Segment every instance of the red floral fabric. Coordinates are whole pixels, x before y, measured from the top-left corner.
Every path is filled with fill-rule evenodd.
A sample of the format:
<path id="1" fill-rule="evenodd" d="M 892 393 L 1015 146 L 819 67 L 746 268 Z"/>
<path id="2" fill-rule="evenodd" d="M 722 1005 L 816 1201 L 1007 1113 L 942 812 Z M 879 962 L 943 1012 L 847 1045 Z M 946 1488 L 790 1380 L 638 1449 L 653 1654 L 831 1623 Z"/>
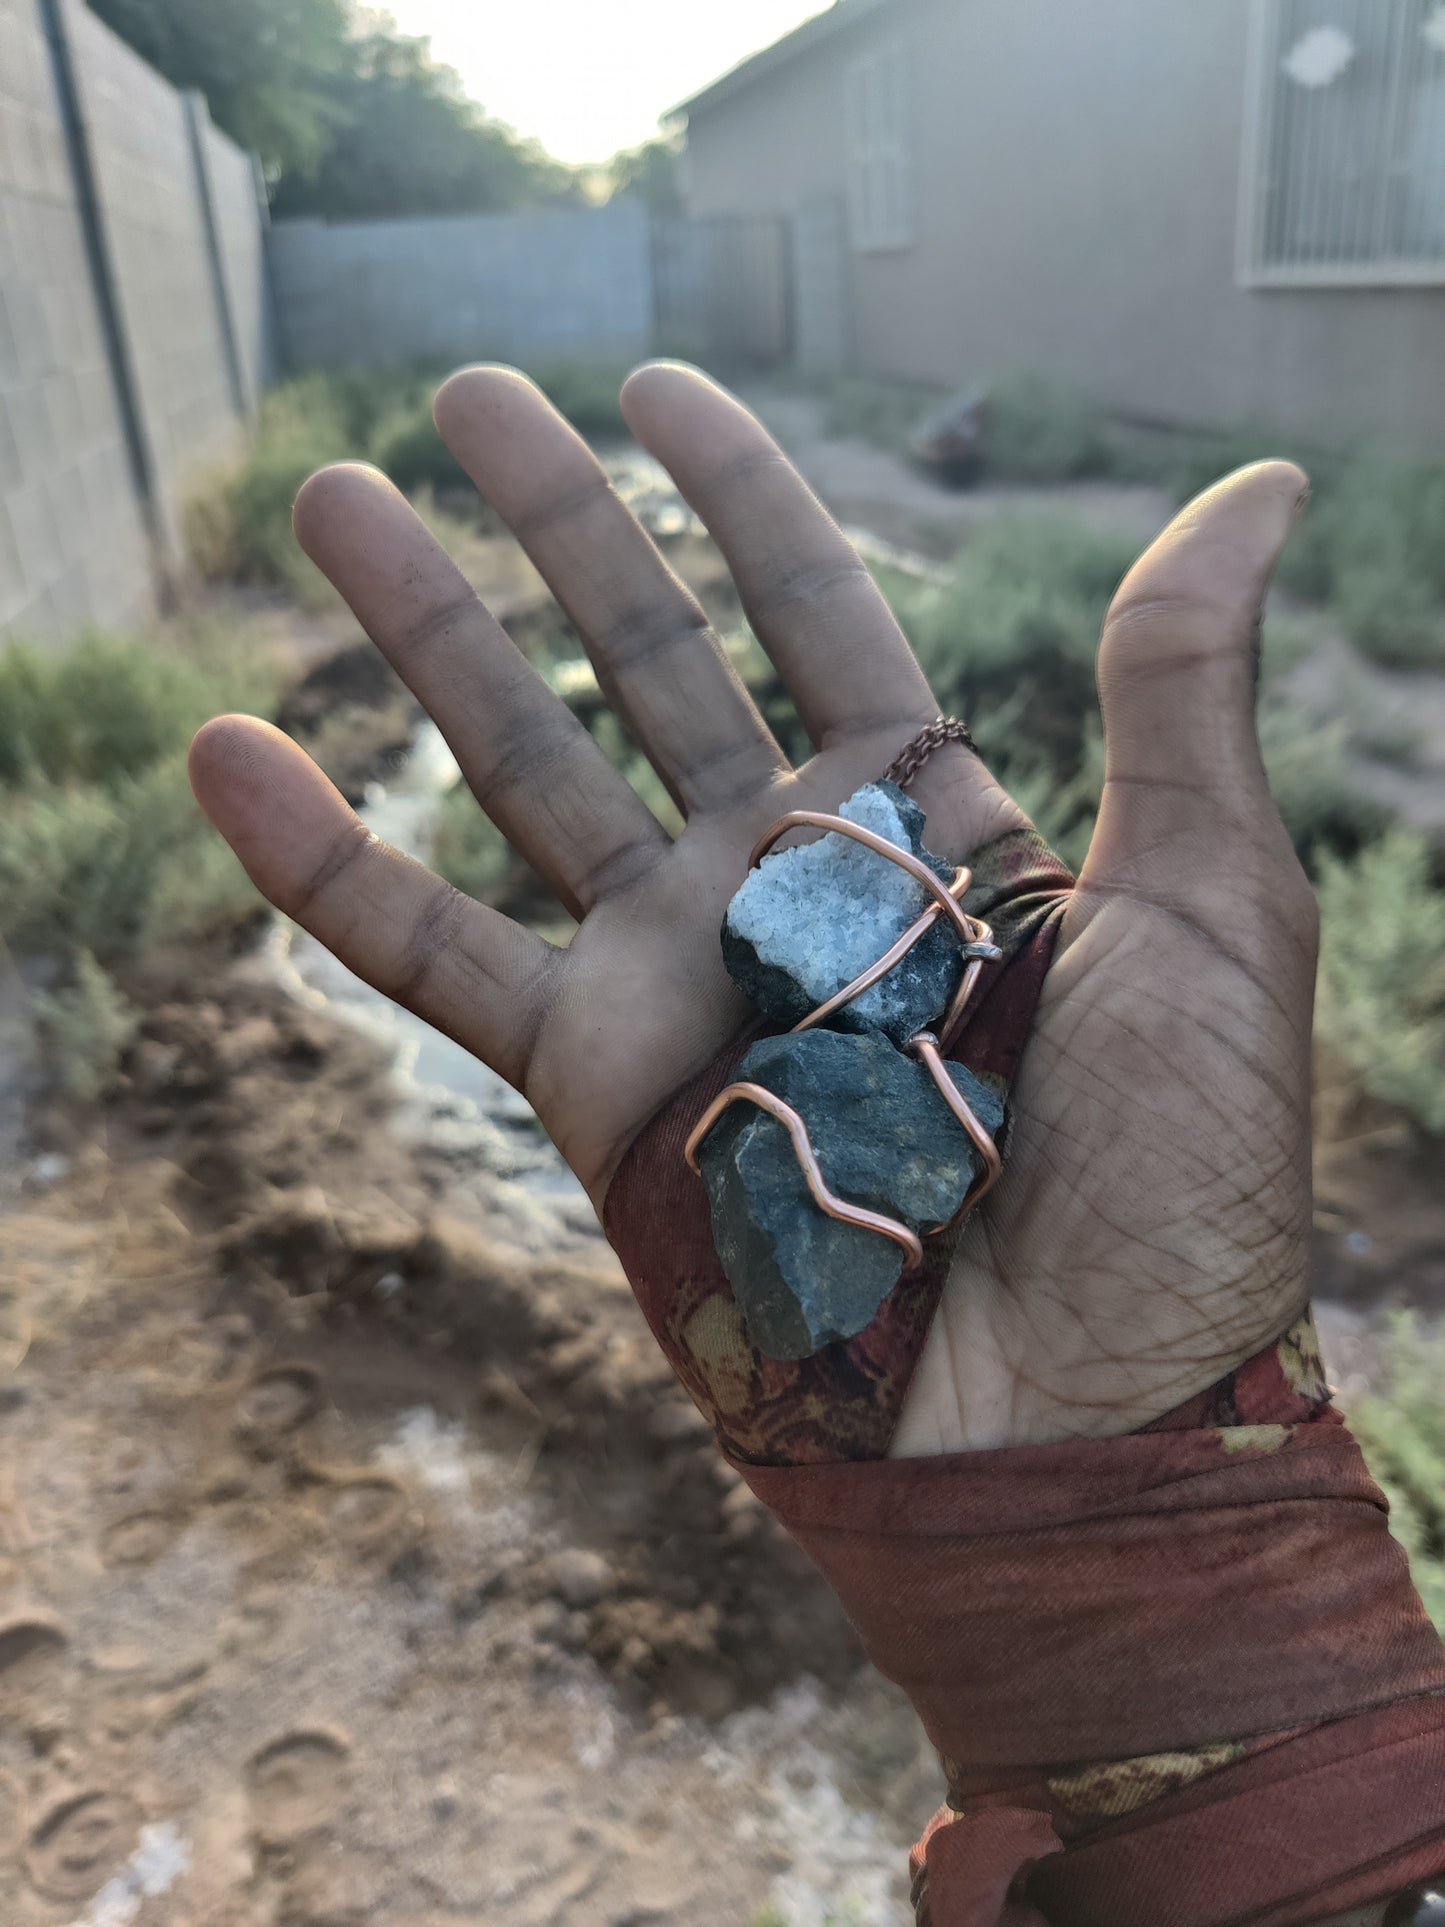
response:
<path id="1" fill-rule="evenodd" d="M 1404 1553 L 1388 1535 L 1385 1502 L 1325 1389 L 1309 1318 L 1205 1394 L 1130 1437 L 860 1466 L 738 1468 L 835 1586 L 877 1667 L 906 1690 L 943 1759 L 950 1799 L 913 1854 L 919 1927 L 1299 1927 L 1445 1870 L 1445 1652 L 1410 1582 Z"/>

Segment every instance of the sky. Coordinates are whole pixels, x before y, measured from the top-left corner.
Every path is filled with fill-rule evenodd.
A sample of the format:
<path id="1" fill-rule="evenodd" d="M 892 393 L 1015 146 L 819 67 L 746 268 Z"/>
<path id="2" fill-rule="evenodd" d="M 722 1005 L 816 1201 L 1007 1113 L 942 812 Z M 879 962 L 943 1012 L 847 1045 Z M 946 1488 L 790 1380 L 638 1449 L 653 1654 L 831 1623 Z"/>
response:
<path id="1" fill-rule="evenodd" d="M 540 141 L 557 157 L 572 164 L 600 161 L 653 136 L 658 116 L 744 58 L 825 7 L 827 0 L 610 0 L 508 0 L 499 6 L 483 0 L 383 0 L 403 33 L 430 35 L 436 58 L 458 68 L 470 91 L 490 113 Z"/>

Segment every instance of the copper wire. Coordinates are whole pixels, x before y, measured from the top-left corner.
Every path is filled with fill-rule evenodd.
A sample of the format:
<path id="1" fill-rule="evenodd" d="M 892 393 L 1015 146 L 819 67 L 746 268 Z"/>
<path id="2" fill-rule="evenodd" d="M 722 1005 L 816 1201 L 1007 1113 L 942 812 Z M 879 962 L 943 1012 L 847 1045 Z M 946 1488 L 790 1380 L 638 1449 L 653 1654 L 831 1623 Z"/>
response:
<path id="1" fill-rule="evenodd" d="M 789 1132 L 797 1157 L 815 1201 L 828 1215 L 862 1229 L 875 1231 L 903 1247 L 909 1270 L 922 1263 L 921 1241 L 909 1228 L 884 1215 L 840 1199 L 826 1183 L 802 1115 L 764 1086 L 744 1081 L 726 1088 L 709 1106 L 689 1137 L 684 1152 L 692 1171 L 699 1172 L 698 1149 L 711 1128 L 728 1108 L 741 1100 L 753 1103 L 783 1124 Z"/>
<path id="2" fill-rule="evenodd" d="M 994 1141 L 957 1088 L 942 1056 L 938 1041 L 931 1033 L 923 1032 L 914 1037 L 907 1046 L 925 1064 L 945 1101 L 969 1137 L 982 1162 L 983 1170 L 952 1217 L 926 1234 L 932 1236 L 952 1231 L 971 1212 L 998 1180 L 1002 1169 L 1001 1155 Z"/>
<path id="3" fill-rule="evenodd" d="M 935 898 L 932 904 L 880 959 L 794 1026 L 789 1035 L 811 1030 L 882 979 L 944 915 L 960 939 L 966 966 L 938 1036 L 924 1030 L 904 1046 L 921 1061 L 982 1161 L 983 1170 L 952 1217 L 924 1234 L 932 1237 L 957 1227 L 998 1181 L 1002 1160 L 993 1140 L 950 1077 L 943 1055 L 960 1027 L 985 963 L 1002 957 L 988 925 L 963 911 L 960 900 L 971 884 L 972 872 L 964 865 L 947 886 L 923 861 L 875 832 L 828 813 L 800 810 L 788 813 L 761 839 L 751 854 L 749 868 L 755 868 L 783 836 L 795 828 L 809 827 L 844 835 L 901 866 Z M 920 1238 L 905 1224 L 840 1198 L 828 1187 L 803 1117 L 765 1086 L 745 1081 L 729 1085 L 716 1096 L 692 1130 L 684 1150 L 689 1168 L 699 1174 L 698 1149 L 719 1118 L 737 1101 L 751 1102 L 785 1125 L 814 1200 L 827 1215 L 889 1238 L 905 1250 L 907 1272 L 923 1262 Z"/>
<path id="4" fill-rule="evenodd" d="M 793 1028 L 795 1033 L 809 1030 L 823 1023 L 838 1010 L 861 995 L 884 977 L 943 914 L 941 907 L 934 902 L 875 964 L 829 998 Z M 971 871 L 965 867 L 958 870 L 949 890 L 956 900 L 965 893 L 971 881 Z"/>
<path id="5" fill-rule="evenodd" d="M 964 912 L 946 884 L 921 859 L 893 844 L 878 833 L 839 817 L 820 812 L 797 810 L 783 817 L 756 845 L 750 857 L 749 868 L 756 868 L 779 840 L 794 828 L 814 827 L 845 836 L 886 857 L 903 868 L 935 898 L 938 907 L 949 917 L 962 944 L 967 948 L 977 941 L 975 921 Z"/>

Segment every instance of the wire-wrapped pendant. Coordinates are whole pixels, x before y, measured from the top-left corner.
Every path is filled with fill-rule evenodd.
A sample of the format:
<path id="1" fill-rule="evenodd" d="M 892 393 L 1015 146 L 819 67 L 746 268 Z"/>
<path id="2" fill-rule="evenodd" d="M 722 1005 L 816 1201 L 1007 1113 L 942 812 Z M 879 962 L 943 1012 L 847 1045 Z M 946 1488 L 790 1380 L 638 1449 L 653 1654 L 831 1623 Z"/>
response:
<path id="1" fill-rule="evenodd" d="M 717 1249 L 755 1344 L 772 1357 L 803 1358 L 864 1329 L 901 1276 L 922 1262 L 921 1239 L 954 1228 L 998 1176 L 1003 1094 L 944 1058 L 987 962 L 999 956 L 987 927 L 961 909 L 970 873 L 941 862 L 922 845 L 923 814 L 898 786 L 887 782 L 865 785 L 835 816 L 798 811 L 781 820 L 755 850 L 749 876 L 729 908 L 722 939 L 728 970 L 768 1018 L 792 1028 L 755 1046 L 691 1133 L 686 1156 L 707 1182 Z M 770 854 L 782 836 L 804 826 L 827 832 L 813 844 Z"/>

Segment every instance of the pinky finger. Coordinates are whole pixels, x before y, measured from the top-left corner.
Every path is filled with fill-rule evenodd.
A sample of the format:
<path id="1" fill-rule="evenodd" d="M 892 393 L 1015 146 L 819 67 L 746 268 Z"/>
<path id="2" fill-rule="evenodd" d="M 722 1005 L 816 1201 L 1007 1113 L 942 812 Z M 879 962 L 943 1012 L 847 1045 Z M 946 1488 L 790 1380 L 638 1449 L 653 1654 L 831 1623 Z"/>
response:
<path id="1" fill-rule="evenodd" d="M 455 890 L 424 866 L 372 835 L 309 756 L 277 729 L 252 717 L 231 715 L 215 719 L 200 730 L 191 747 L 190 776 L 197 800 L 268 901 L 315 937 L 357 976 L 452 1037 L 521 1088 L 560 954 L 543 939 Z"/>

